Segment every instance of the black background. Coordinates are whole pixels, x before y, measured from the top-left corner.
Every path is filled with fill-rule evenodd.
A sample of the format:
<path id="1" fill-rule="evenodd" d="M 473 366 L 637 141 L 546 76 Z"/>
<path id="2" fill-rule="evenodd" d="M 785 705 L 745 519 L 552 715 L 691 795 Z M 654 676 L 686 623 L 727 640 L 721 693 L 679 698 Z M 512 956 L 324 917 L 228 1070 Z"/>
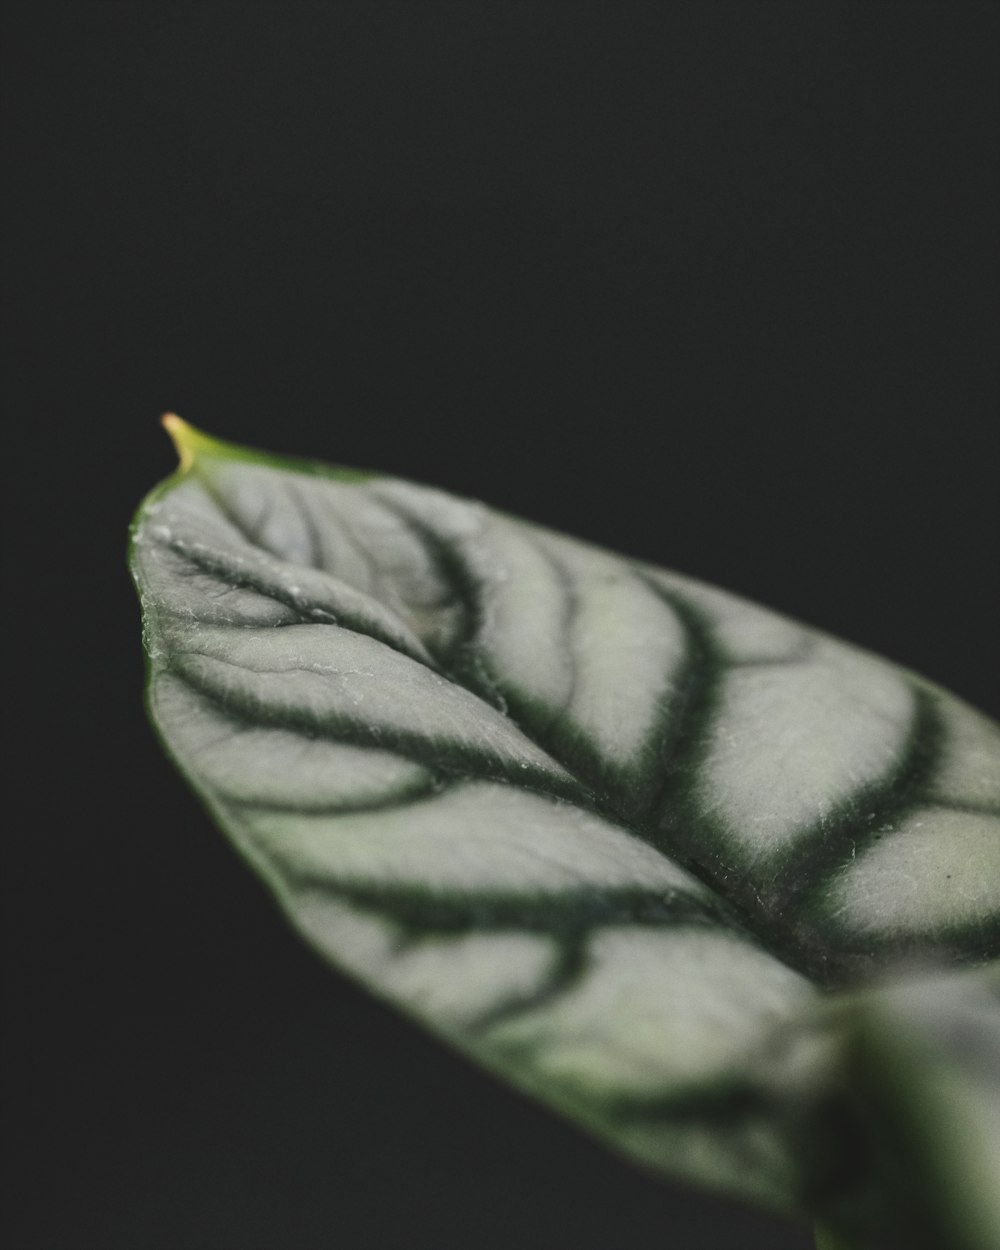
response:
<path id="1" fill-rule="evenodd" d="M 142 716 L 139 617 L 123 564 L 127 521 L 139 498 L 173 466 L 156 418 L 167 407 L 223 438 L 418 478 L 732 588 L 919 669 L 996 715 L 998 382 L 990 316 L 997 285 L 994 5 L 389 3 L 36 5 L 9 8 L 5 33 L 5 424 L 10 651 L 13 820 L 5 836 L 9 1244 L 19 1250 L 312 1250 L 321 1247 L 639 1247 L 794 1250 L 809 1234 L 649 1178 L 451 1055 L 303 951 L 162 757 Z"/>

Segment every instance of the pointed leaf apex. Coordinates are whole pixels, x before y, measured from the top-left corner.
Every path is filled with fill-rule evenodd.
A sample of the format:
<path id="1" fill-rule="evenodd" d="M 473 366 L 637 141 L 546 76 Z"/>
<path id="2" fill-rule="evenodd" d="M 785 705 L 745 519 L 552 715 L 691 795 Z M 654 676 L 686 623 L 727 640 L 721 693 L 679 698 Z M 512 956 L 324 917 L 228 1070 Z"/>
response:
<path id="1" fill-rule="evenodd" d="M 198 430 L 174 413 L 165 413 L 161 418 L 161 423 L 172 440 L 179 459 L 179 468 L 182 473 L 190 470 L 197 454 L 220 449 L 220 444 L 216 440 Z"/>

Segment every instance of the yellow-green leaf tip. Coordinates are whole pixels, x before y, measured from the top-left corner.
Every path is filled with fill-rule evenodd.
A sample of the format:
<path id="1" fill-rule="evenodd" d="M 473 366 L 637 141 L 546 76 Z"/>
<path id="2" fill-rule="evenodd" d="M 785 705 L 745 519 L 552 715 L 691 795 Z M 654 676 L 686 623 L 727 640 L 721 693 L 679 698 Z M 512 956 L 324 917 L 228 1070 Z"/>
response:
<path id="1" fill-rule="evenodd" d="M 190 470 L 198 453 L 220 452 L 224 445 L 195 428 L 174 413 L 166 413 L 161 418 L 161 423 L 171 438 L 179 459 L 179 468 L 182 473 Z"/>

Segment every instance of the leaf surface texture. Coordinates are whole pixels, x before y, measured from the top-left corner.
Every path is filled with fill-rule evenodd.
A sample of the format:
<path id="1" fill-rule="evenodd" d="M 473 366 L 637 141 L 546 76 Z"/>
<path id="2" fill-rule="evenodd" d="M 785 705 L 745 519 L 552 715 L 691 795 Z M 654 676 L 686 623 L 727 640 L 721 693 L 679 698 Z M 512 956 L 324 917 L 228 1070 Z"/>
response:
<path id="1" fill-rule="evenodd" d="M 818 1167 L 801 1138 L 829 1068 L 829 1042 L 818 1022 L 844 991 L 902 959 L 978 967 L 997 955 L 1000 932 L 1000 729 L 969 706 L 896 666 L 697 582 L 592 547 L 429 488 L 269 459 L 202 439 L 186 467 L 146 500 L 133 527 L 132 566 L 143 604 L 151 713 L 168 749 L 227 835 L 270 885 L 292 922 L 323 955 L 514 1083 L 542 1097 L 647 1165 L 783 1209 L 802 1210 Z"/>

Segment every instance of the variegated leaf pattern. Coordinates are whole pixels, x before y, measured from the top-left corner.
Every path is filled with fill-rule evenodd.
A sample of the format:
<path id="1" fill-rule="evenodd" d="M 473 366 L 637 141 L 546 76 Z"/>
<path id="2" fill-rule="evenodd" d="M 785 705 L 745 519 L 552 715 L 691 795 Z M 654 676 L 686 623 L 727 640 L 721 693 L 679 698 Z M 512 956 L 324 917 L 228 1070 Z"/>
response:
<path id="1" fill-rule="evenodd" d="M 169 418 L 183 465 L 141 508 L 133 530 L 132 567 L 143 605 L 151 713 L 168 749 L 226 833 L 272 887 L 292 922 L 322 954 L 495 1070 L 653 1167 L 787 1210 L 804 1206 L 817 1169 L 798 1132 L 803 1090 L 823 1068 L 824 1042 L 812 1027 L 833 988 L 857 983 L 902 958 L 977 965 L 997 955 L 1000 936 L 1000 729 L 969 706 L 891 664 L 724 593 L 416 484 L 266 457 L 218 443 Z"/>

